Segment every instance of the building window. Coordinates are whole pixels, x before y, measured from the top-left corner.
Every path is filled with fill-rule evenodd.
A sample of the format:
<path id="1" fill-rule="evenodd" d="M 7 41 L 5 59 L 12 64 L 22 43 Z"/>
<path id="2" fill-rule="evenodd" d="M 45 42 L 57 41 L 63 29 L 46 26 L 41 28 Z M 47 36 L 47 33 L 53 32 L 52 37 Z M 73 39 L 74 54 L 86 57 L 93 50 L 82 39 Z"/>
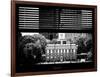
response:
<path id="1" fill-rule="evenodd" d="M 66 44 L 66 41 L 63 41 L 63 44 Z"/>

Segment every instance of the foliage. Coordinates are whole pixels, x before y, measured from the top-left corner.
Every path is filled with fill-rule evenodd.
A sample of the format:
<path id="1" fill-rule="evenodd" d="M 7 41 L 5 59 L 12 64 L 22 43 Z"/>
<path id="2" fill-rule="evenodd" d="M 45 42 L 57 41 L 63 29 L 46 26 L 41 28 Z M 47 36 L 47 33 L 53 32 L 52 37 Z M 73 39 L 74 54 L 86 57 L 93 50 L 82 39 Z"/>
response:
<path id="1" fill-rule="evenodd" d="M 78 46 L 77 52 L 78 54 L 81 53 L 85 53 L 86 51 L 85 47 L 86 49 L 86 47 L 84 43 L 85 39 L 83 38 L 79 38 L 76 43 Z"/>
<path id="2" fill-rule="evenodd" d="M 41 47 L 45 47 L 47 44 L 46 39 L 43 35 L 39 34 L 34 34 L 33 37 L 35 40 L 36 45 L 41 45 Z"/>
<path id="3" fill-rule="evenodd" d="M 87 60 L 92 60 L 92 54 L 91 49 L 87 54 Z"/>
<path id="4" fill-rule="evenodd" d="M 50 41 L 49 44 L 57 44 L 57 39 L 54 39 Z"/>
<path id="5" fill-rule="evenodd" d="M 83 38 L 79 38 L 76 42 L 77 46 L 78 44 L 78 48 L 77 52 L 80 53 L 87 53 L 91 51 L 92 47 L 92 39 Z"/>
<path id="6" fill-rule="evenodd" d="M 29 36 L 24 36 L 20 38 L 19 45 L 19 50 L 18 54 L 21 56 L 18 56 L 22 58 L 24 62 L 28 63 L 28 62 L 32 63 L 36 63 L 40 61 L 42 56 L 43 53 L 44 55 L 45 51 L 45 47 L 47 43 L 46 44 L 46 39 L 43 35 L 37 34 L 32 35 L 34 36 L 31 36 L 27 35 Z"/>
<path id="7" fill-rule="evenodd" d="M 92 40 L 93 39 L 88 39 L 86 42 L 86 48 L 88 52 L 92 49 L 92 43 L 93 45 Z"/>

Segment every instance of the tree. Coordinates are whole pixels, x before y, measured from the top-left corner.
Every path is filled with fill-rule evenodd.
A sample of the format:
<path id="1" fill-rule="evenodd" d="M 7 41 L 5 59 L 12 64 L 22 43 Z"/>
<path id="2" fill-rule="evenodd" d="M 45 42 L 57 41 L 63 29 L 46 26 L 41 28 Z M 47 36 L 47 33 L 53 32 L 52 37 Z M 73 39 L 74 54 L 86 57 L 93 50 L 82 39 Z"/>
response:
<path id="1" fill-rule="evenodd" d="M 93 46 L 92 48 L 93 43 L 92 39 L 88 39 L 86 42 L 86 46 L 87 56 L 87 60 L 92 60 L 92 55 L 93 57 L 92 52 L 93 54 L 92 50 L 93 52 Z"/>
<path id="2" fill-rule="evenodd" d="M 92 44 L 92 39 L 88 39 L 86 42 L 86 47 L 88 53 L 92 48 L 93 42 Z"/>
<path id="3" fill-rule="evenodd" d="M 83 53 L 87 52 L 86 51 L 86 47 L 84 43 L 85 39 L 83 38 L 79 38 L 76 43 L 78 46 L 77 52 L 78 54 Z"/>
<path id="4" fill-rule="evenodd" d="M 37 34 L 32 35 L 34 36 L 24 36 L 20 38 L 19 45 L 19 53 L 17 53 L 21 55 L 19 56 L 21 59 L 22 60 L 18 59 L 20 60 L 20 62 L 24 61 L 24 63 L 31 63 L 32 64 L 37 63 L 41 61 L 42 54 L 46 53 L 45 52 L 45 48 L 47 43 L 46 44 L 46 39 L 43 35 Z"/>
<path id="5" fill-rule="evenodd" d="M 57 39 L 53 39 L 48 43 L 51 44 L 57 44 Z"/>
<path id="6" fill-rule="evenodd" d="M 91 60 L 90 61 L 92 60 L 92 55 L 93 57 L 91 50 L 87 53 L 87 60 Z"/>
<path id="7" fill-rule="evenodd" d="M 45 47 L 47 44 L 46 39 L 43 35 L 39 34 L 34 34 L 33 36 L 35 40 L 36 45 L 39 46 L 41 45 L 41 47 Z"/>

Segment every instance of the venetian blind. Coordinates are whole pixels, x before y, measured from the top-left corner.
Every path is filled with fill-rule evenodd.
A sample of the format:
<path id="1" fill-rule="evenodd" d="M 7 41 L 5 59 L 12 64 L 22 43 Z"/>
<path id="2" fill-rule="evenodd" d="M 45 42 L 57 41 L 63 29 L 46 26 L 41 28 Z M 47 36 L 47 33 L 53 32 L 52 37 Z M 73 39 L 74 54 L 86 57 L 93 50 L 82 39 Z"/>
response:
<path id="1" fill-rule="evenodd" d="M 69 29 L 76 30 L 87 29 L 91 29 L 92 27 L 92 11 L 86 10 L 78 10 L 66 9 L 62 9 L 60 13 L 60 29 Z"/>
<path id="2" fill-rule="evenodd" d="M 92 10 L 80 10 L 60 8 L 46 8 L 48 7 L 44 8 L 30 7 L 19 7 L 18 10 L 19 10 L 18 15 L 19 19 L 18 24 L 19 29 L 61 29 L 76 30 L 90 30 L 92 27 Z"/>
<path id="3" fill-rule="evenodd" d="M 39 8 L 31 7 L 19 7 L 19 11 L 18 15 L 19 17 L 19 21 L 18 26 L 19 24 L 19 29 L 38 29 L 39 27 Z"/>

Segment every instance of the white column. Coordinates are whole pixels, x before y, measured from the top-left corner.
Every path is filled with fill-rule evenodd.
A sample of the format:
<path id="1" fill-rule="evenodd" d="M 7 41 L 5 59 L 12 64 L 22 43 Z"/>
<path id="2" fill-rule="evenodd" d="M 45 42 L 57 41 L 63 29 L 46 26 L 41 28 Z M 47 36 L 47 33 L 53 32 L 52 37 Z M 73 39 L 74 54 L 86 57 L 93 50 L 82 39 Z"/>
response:
<path id="1" fill-rule="evenodd" d="M 66 59 L 66 53 L 64 52 L 66 52 L 64 48 L 63 54 L 64 62 Z"/>
<path id="2" fill-rule="evenodd" d="M 75 60 L 76 58 L 76 49 L 73 49 L 74 57 Z"/>
<path id="3" fill-rule="evenodd" d="M 69 49 L 67 49 L 67 59 L 69 59 Z"/>
<path id="4" fill-rule="evenodd" d="M 46 61 L 49 61 L 49 49 L 47 49 L 46 56 Z"/>

